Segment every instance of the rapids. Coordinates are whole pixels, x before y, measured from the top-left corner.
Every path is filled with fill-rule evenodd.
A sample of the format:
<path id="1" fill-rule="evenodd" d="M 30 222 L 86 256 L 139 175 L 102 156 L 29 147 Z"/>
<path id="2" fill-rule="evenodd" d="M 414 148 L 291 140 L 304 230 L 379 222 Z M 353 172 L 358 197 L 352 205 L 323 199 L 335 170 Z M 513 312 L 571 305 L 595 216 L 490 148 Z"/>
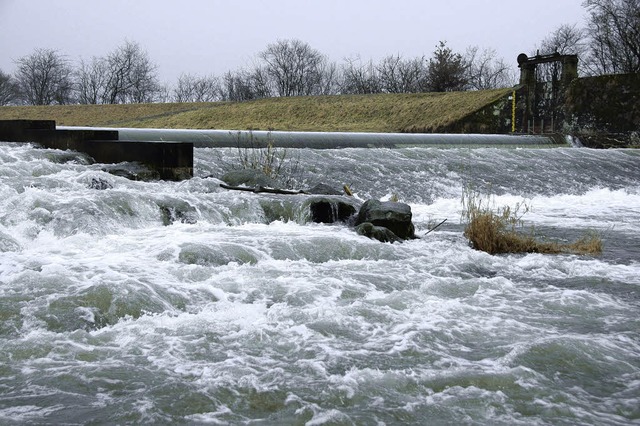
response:
<path id="1" fill-rule="evenodd" d="M 348 184 L 358 198 L 397 198 L 411 206 L 418 240 L 386 245 L 357 235 L 345 225 L 310 224 L 305 196 L 257 194 L 223 190 L 215 177 L 238 165 L 236 149 L 195 149 L 195 178 L 181 182 L 141 182 L 110 174 L 81 154 L 39 149 L 27 144 L 0 143 L 0 424 L 523 424 L 565 424 L 624 425 L 640 421 L 640 152 L 634 150 L 594 150 L 574 148 L 405 148 L 399 149 L 289 150 L 289 158 L 302 166 L 296 178 L 300 186 Z M 495 256 L 472 250 L 463 235 L 461 194 L 470 186 L 490 195 L 498 207 L 524 201 L 532 208 L 522 219 L 547 239 L 573 240 L 592 230 L 600 234 L 605 246 L 601 256 L 523 254 Z M 424 237 L 428 230 L 445 218 L 448 222 Z"/>

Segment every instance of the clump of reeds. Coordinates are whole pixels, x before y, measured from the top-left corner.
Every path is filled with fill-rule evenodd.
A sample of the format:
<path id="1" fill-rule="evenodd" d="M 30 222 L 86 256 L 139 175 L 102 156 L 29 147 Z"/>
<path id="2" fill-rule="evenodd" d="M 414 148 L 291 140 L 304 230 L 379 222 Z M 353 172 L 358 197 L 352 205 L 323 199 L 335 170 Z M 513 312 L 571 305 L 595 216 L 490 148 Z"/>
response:
<path id="1" fill-rule="evenodd" d="M 236 134 L 237 146 L 238 160 L 242 168 L 247 169 L 259 170 L 267 176 L 288 188 L 294 184 L 299 176 L 304 174 L 300 164 L 299 158 L 291 158 L 287 149 L 276 147 L 270 133 L 266 136 L 266 141 L 259 141 L 250 130 L 244 138 L 241 132 Z"/>
<path id="2" fill-rule="evenodd" d="M 462 218 L 465 225 L 464 235 L 470 242 L 473 248 L 492 254 L 517 253 L 534 253 L 557 254 L 561 253 L 584 254 L 598 254 L 602 252 L 602 240 L 597 234 L 591 233 L 572 243 L 563 243 L 547 241 L 541 241 L 535 237 L 533 228 L 525 231 L 522 218 L 531 208 L 526 202 L 517 203 L 513 209 L 509 206 L 496 207 L 489 198 L 478 193 L 467 189 L 463 194 L 462 201 L 463 207 Z"/>

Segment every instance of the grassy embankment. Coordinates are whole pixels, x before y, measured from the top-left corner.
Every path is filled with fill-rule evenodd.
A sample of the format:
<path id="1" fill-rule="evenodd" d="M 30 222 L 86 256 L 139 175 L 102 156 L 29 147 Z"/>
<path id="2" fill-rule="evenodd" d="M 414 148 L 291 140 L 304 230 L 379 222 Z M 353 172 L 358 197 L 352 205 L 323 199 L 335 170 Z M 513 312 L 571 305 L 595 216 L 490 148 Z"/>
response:
<path id="1" fill-rule="evenodd" d="M 77 126 L 112 127 L 181 128 L 205 129 L 319 131 L 376 132 L 406 132 L 416 128 L 425 131 L 436 131 L 456 122 L 507 95 L 513 89 L 500 89 L 485 91 L 438 93 L 319 96 L 263 99 L 245 102 L 183 103 L 125 105 L 77 105 L 0 107 L 0 119 L 40 119 L 55 120 L 58 125 Z"/>

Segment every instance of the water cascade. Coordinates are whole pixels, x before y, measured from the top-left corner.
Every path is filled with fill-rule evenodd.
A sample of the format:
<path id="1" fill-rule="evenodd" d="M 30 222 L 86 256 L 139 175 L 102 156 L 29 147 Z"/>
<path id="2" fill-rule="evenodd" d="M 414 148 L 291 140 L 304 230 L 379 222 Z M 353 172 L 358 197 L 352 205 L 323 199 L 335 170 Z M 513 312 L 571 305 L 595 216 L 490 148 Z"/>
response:
<path id="1" fill-rule="evenodd" d="M 238 166 L 238 147 L 214 148 L 205 131 L 199 148 L 194 149 L 194 178 L 182 181 L 134 181 L 109 173 L 82 154 L 37 148 L 28 143 L 0 143 L 0 423 L 5 424 L 520 424 L 626 425 L 640 420 L 640 171 L 638 150 L 594 150 L 536 144 L 504 149 L 486 137 L 456 136 L 457 140 L 482 141 L 476 148 L 411 143 L 392 149 L 370 142 L 378 148 L 290 149 L 287 156 L 302 166 L 295 184 L 301 188 L 323 183 L 340 188 L 347 183 L 357 199 L 397 199 L 411 206 L 417 239 L 389 245 L 360 236 L 345 224 L 312 223 L 306 195 L 259 194 L 221 189 L 219 177 Z M 597 232 L 605 242 L 601 256 L 522 254 L 493 256 L 472 249 L 463 236 L 461 193 L 470 186 L 484 193 L 499 207 L 525 200 L 532 208 L 522 219 L 545 237 L 569 242 L 588 232 Z M 433 233 L 426 232 L 444 219 L 449 219 Z"/>

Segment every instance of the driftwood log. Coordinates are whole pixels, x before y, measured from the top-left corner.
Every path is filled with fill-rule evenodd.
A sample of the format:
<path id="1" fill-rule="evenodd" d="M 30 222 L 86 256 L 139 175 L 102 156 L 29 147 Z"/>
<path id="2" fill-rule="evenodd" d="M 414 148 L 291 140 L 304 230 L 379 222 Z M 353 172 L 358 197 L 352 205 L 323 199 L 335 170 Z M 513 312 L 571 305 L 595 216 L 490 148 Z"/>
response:
<path id="1" fill-rule="evenodd" d="M 230 190 L 234 190 L 251 192 L 256 193 L 264 193 L 279 194 L 290 195 L 307 194 L 307 192 L 300 190 L 286 190 L 261 186 L 252 187 L 240 186 L 233 186 L 224 184 L 220 184 L 220 187 Z"/>

